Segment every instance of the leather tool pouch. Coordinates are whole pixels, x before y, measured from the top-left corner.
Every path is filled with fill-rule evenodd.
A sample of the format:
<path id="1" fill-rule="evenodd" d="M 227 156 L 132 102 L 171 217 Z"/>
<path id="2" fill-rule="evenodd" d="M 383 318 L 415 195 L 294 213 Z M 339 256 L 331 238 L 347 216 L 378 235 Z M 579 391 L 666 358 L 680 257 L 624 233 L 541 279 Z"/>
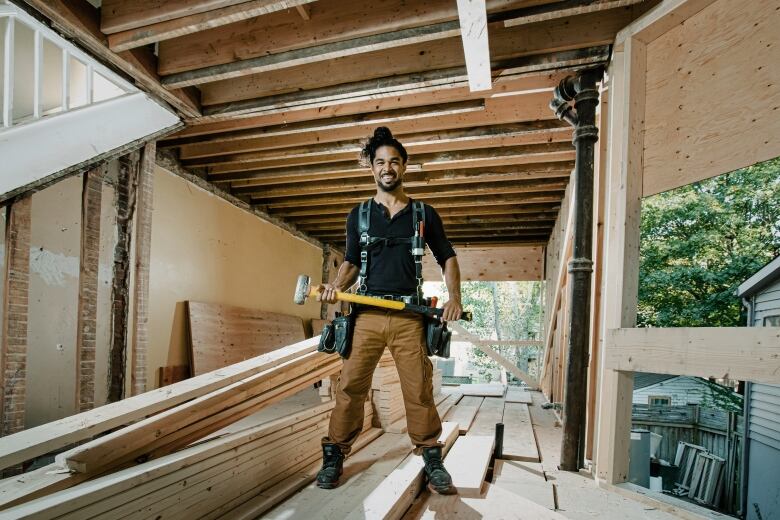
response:
<path id="1" fill-rule="evenodd" d="M 342 315 L 338 313 L 331 323 L 325 325 L 322 332 L 318 349 L 319 352 L 332 353 L 336 352 L 343 358 L 347 358 L 350 353 L 356 313 L 352 312 L 346 315 Z"/>
<path id="2" fill-rule="evenodd" d="M 450 353 L 451 331 L 448 330 L 446 323 L 439 320 L 438 318 L 425 316 L 426 346 L 428 356 L 437 356 L 443 358 L 450 358 Z"/>

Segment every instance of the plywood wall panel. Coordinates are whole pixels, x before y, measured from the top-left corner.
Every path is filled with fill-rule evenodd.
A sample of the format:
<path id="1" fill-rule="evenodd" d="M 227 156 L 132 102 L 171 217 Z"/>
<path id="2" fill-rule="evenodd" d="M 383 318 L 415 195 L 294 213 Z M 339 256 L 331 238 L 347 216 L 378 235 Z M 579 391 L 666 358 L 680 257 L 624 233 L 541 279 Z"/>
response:
<path id="1" fill-rule="evenodd" d="M 654 194 L 780 156 L 780 81 L 780 42 L 777 37 L 777 29 L 780 24 L 780 10 L 775 0 L 719 0 L 647 45 L 647 72 L 645 121 L 643 197 Z"/>

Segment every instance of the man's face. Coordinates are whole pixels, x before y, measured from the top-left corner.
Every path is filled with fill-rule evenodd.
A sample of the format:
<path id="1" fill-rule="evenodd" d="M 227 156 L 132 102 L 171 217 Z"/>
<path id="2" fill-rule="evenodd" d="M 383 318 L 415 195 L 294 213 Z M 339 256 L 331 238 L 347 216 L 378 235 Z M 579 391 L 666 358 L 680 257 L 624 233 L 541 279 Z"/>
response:
<path id="1" fill-rule="evenodd" d="M 405 165 L 399 152 L 394 146 L 382 146 L 377 151 L 371 167 L 377 185 L 382 191 L 391 192 L 402 186 L 403 175 L 405 171 Z"/>

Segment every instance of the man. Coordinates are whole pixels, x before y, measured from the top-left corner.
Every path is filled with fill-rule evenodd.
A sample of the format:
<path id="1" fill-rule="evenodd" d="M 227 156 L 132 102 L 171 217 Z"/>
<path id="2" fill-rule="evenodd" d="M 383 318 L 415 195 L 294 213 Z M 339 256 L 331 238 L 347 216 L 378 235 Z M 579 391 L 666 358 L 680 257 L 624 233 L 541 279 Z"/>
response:
<path id="1" fill-rule="evenodd" d="M 328 435 L 323 440 L 323 466 L 317 477 L 318 487 L 329 489 L 338 487 L 343 460 L 362 429 L 365 401 L 376 365 L 386 346 L 393 355 L 400 378 L 406 413 L 408 431 L 417 455 L 422 454 L 430 489 L 441 494 L 451 494 L 456 491 L 442 461 L 441 447 L 438 442 L 442 427 L 432 396 L 432 365 L 426 351 L 423 317 L 412 313 L 361 306 L 355 324 L 351 353 L 344 363 L 336 390 L 336 404 L 331 416 Z M 368 233 L 373 240 L 371 248 L 361 245 L 359 228 L 361 205 L 354 208 L 348 217 L 345 259 L 333 283 L 320 286 L 319 300 L 335 304 L 336 291 L 344 291 L 356 282 L 364 260 L 367 266 L 359 291 L 375 296 L 416 299 L 422 288 L 409 240 L 415 233 L 413 214 L 421 209 L 404 193 L 403 181 L 408 155 L 402 144 L 395 139 L 387 128 L 379 127 L 361 152 L 369 162 L 377 187 L 376 195 L 364 206 L 363 219 L 368 221 Z M 444 272 L 450 300 L 443 305 L 443 321 L 458 320 L 461 314 L 460 273 L 455 253 L 445 235 L 440 217 L 430 206 L 424 205 L 424 239 Z"/>

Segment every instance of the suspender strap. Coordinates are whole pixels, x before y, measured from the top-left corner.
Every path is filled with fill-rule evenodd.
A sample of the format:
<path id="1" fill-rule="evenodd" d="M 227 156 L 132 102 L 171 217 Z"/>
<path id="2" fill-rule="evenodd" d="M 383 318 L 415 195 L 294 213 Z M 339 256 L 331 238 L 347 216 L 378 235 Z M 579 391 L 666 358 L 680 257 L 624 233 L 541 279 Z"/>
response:
<path id="1" fill-rule="evenodd" d="M 418 297 L 422 302 L 423 296 L 423 265 L 422 263 L 425 252 L 425 240 L 424 236 L 425 218 L 424 206 L 422 202 L 418 201 L 413 201 L 413 223 L 414 233 L 411 246 L 411 252 L 415 263 L 415 267 L 417 284 L 417 293 Z"/>
<path id="2" fill-rule="evenodd" d="M 370 199 L 361 203 L 359 210 L 358 230 L 359 230 L 361 252 L 360 253 L 361 265 L 359 273 L 357 294 L 364 294 L 368 291 L 366 283 L 368 271 L 368 246 L 371 238 L 368 234 L 370 223 L 370 216 L 372 207 L 373 199 Z"/>
<path id="3" fill-rule="evenodd" d="M 369 265 L 369 258 L 368 251 L 380 242 L 393 241 L 400 241 L 400 239 L 389 239 L 369 236 L 370 219 L 373 202 L 373 198 L 361 203 L 358 212 L 358 228 L 360 240 L 360 259 L 361 263 L 358 280 L 357 294 L 365 294 L 367 290 L 367 280 Z M 411 251 L 415 264 L 417 287 L 417 296 L 422 302 L 423 292 L 422 260 L 425 253 L 425 240 L 424 236 L 425 220 L 424 204 L 419 201 L 414 201 L 412 206 L 413 216 L 413 235 L 410 240 L 411 246 Z"/>

